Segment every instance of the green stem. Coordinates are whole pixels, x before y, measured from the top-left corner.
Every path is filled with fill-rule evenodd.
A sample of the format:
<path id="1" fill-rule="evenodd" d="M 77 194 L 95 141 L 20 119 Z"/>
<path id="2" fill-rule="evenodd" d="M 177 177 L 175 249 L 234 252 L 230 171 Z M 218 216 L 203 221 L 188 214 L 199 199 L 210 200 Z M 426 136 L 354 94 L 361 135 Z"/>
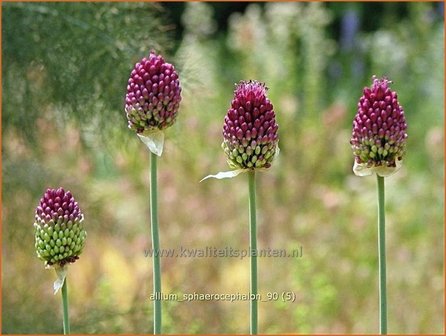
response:
<path id="1" fill-rule="evenodd" d="M 257 289 L 257 240 L 256 217 L 256 192 L 255 171 L 253 170 L 249 172 L 249 219 L 250 247 L 250 269 L 251 273 L 250 280 L 250 293 L 251 297 L 250 304 L 250 334 L 253 335 L 257 334 L 258 324 Z"/>
<path id="2" fill-rule="evenodd" d="M 152 247 L 154 251 L 153 258 L 153 291 L 155 295 L 154 306 L 154 334 L 161 334 L 161 281 L 160 258 L 158 223 L 158 212 L 157 189 L 157 155 L 151 152 L 151 169 L 150 192 L 150 207 L 151 219 Z"/>
<path id="3" fill-rule="evenodd" d="M 65 277 L 64 282 L 62 288 L 62 296 L 63 316 L 63 327 L 64 335 L 66 335 L 70 334 L 70 327 L 68 309 L 68 301 L 67 280 Z"/>
<path id="4" fill-rule="evenodd" d="M 379 237 L 378 239 L 379 261 L 379 305 L 380 327 L 380 334 L 385 335 L 387 334 L 387 306 L 386 273 L 386 258 L 385 235 L 385 192 L 384 177 L 378 176 L 377 174 L 378 198 L 378 233 Z"/>

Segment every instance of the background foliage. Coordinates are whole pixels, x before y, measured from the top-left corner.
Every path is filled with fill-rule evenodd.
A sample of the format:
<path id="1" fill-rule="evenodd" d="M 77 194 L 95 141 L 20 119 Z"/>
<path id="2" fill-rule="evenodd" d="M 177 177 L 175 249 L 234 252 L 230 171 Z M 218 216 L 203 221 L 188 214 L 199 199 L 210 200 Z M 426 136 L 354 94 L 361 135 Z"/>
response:
<path id="1" fill-rule="evenodd" d="M 253 78 L 266 82 L 279 124 L 281 155 L 269 173 L 259 174 L 259 248 L 303 248 L 303 258 L 262 258 L 259 262 L 261 292 L 294 291 L 298 297 L 295 303 L 267 302 L 260 304 L 260 332 L 265 333 L 377 333 L 378 323 L 375 179 L 354 177 L 351 168 L 353 159 L 349 143 L 351 124 L 362 88 L 370 84 L 372 74 L 389 76 L 405 110 L 409 126 L 408 154 L 403 170 L 387 180 L 389 331 L 393 333 L 444 333 L 443 237 L 444 133 L 443 5 L 439 3 L 268 3 L 166 4 L 110 3 L 3 3 L 2 8 L 3 49 L 2 140 L 2 282 L 2 333 L 62 333 L 60 296 L 51 294 L 55 273 L 44 269 L 42 263 L 35 257 L 32 225 L 34 208 L 46 187 L 62 186 L 72 191 L 84 210 L 88 235 L 86 250 L 69 271 L 72 329 L 76 333 L 151 333 L 151 263 L 143 251 L 150 247 L 148 215 L 148 152 L 126 125 L 123 106 L 126 83 L 132 65 L 154 47 L 178 67 L 183 88 L 183 100 L 177 124 L 167 132 L 166 150 L 159 164 L 161 243 L 166 248 L 246 247 L 248 243 L 247 220 L 247 181 L 244 175 L 232 180 L 197 182 L 204 176 L 227 168 L 220 145 L 222 121 L 230 102 L 235 81 Z M 163 290 L 167 293 L 232 293 L 248 291 L 248 259 L 220 258 L 163 258 Z M 248 302 L 168 302 L 164 302 L 165 333 L 247 333 Z"/>

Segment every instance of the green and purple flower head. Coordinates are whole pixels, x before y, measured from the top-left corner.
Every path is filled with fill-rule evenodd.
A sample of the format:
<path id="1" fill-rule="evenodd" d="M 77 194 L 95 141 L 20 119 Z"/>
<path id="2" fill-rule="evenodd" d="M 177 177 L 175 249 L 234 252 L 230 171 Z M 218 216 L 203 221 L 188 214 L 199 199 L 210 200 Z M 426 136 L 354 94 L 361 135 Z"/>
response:
<path id="1" fill-rule="evenodd" d="M 241 81 L 236 86 L 233 99 L 224 120 L 223 133 L 224 140 L 222 146 L 228 158 L 228 163 L 231 168 L 245 169 L 264 168 L 269 168 L 278 150 L 278 125 L 275 119 L 275 114 L 273 106 L 267 96 L 267 87 L 262 83 L 255 81 Z"/>
<path id="2" fill-rule="evenodd" d="M 127 90 L 125 101 L 125 109 L 129 128 L 135 130 L 138 134 L 157 129 L 162 130 L 174 124 L 176 119 L 181 99 L 181 88 L 177 72 L 172 64 L 165 62 L 164 58 L 152 51 L 148 58 L 144 58 L 134 66 L 128 81 Z"/>
<path id="3" fill-rule="evenodd" d="M 62 267 L 69 263 L 75 262 L 79 257 L 85 244 L 86 232 L 83 227 L 84 216 L 78 204 L 75 200 L 70 191 L 65 192 L 64 188 L 53 189 L 49 188 L 44 194 L 35 210 L 35 220 L 34 224 L 35 230 L 35 245 L 37 256 L 44 261 L 47 266 L 58 266 Z"/>
<path id="4" fill-rule="evenodd" d="M 397 93 L 391 90 L 389 86 L 392 83 L 386 78 L 379 79 L 373 75 L 373 82 L 371 87 L 364 88 L 363 93 L 358 103 L 358 110 L 353 122 L 352 136 L 350 141 L 355 158 L 354 171 L 356 175 L 362 176 L 369 175 L 374 172 L 381 176 L 387 176 L 392 174 L 399 169 L 406 150 L 407 126 L 403 109 L 398 100 Z"/>

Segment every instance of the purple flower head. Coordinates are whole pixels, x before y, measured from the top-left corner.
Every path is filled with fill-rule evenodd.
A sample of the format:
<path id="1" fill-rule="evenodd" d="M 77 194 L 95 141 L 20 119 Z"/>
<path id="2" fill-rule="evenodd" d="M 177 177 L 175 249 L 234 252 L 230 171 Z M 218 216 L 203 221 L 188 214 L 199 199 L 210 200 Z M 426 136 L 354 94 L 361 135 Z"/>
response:
<path id="1" fill-rule="evenodd" d="M 86 233 L 83 227 L 83 221 L 84 217 L 78 205 L 70 191 L 65 192 L 62 187 L 57 189 L 47 189 L 35 211 L 35 220 L 34 224 L 35 230 L 35 246 L 38 257 L 43 260 L 50 266 L 55 264 L 63 266 L 68 263 L 75 262 L 82 251 L 85 241 Z"/>
<path id="2" fill-rule="evenodd" d="M 275 119 L 275 114 L 273 106 L 266 95 L 267 91 L 265 84 L 255 81 L 242 81 L 236 85 L 233 99 L 224 120 L 223 133 L 224 140 L 222 146 L 228 158 L 228 163 L 231 168 L 251 169 L 258 168 L 269 168 L 278 150 L 278 126 Z"/>
<path id="3" fill-rule="evenodd" d="M 384 176 L 388 175 L 398 169 L 400 165 L 406 150 L 407 126 L 403 108 L 399 104 L 396 92 L 391 90 L 389 86 L 392 82 L 385 78 L 379 79 L 373 75 L 373 82 L 371 87 L 364 88 L 363 94 L 358 103 L 358 109 L 353 124 L 352 136 L 350 141 L 355 157 L 355 165 L 354 170 L 357 175 L 368 175 L 373 170 Z M 365 174 L 360 171 L 366 172 Z"/>
<path id="4" fill-rule="evenodd" d="M 128 81 L 125 103 L 125 109 L 129 128 L 134 130 L 138 133 L 142 133 L 147 130 L 152 130 L 157 129 L 162 130 L 174 124 L 176 119 L 181 99 L 181 88 L 177 73 L 173 65 L 164 61 L 164 58 L 152 51 L 148 58 L 144 58 L 134 66 Z"/>

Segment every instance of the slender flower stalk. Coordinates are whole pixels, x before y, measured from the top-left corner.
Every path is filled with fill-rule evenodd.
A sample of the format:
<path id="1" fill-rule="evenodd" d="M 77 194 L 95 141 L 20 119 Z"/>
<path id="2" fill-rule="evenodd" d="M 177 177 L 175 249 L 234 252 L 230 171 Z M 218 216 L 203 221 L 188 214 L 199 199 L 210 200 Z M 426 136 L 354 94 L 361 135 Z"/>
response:
<path id="1" fill-rule="evenodd" d="M 38 258 L 44 261 L 47 268 L 54 268 L 57 274 L 58 278 L 54 284 L 54 290 L 55 294 L 61 287 L 62 289 L 63 330 L 65 335 L 70 333 L 70 328 L 68 308 L 68 293 L 66 277 L 67 269 L 68 265 L 75 262 L 79 257 L 85 244 L 86 232 L 83 227 L 83 223 L 84 217 L 77 203 L 69 190 L 66 193 L 62 187 L 57 189 L 47 189 L 35 211 L 35 247 Z"/>
<path id="2" fill-rule="evenodd" d="M 70 334 L 70 325 L 69 321 L 68 304 L 68 296 L 67 281 L 66 278 L 62 287 L 62 295 L 63 315 L 63 327 L 64 335 L 66 335 Z"/>
<path id="3" fill-rule="evenodd" d="M 351 143 L 355 159 L 353 170 L 356 175 L 365 176 L 373 174 L 377 174 L 378 214 L 378 246 L 379 268 L 379 327 L 381 335 L 387 334 L 387 294 L 386 269 L 385 222 L 385 184 L 384 178 L 393 174 L 399 170 L 406 150 L 407 126 L 403 108 L 399 104 L 396 92 L 391 90 L 389 86 L 391 82 L 385 78 L 379 79 L 373 75 L 373 86 L 364 88 L 363 94 L 358 103 L 358 110 L 353 123 Z"/>
<path id="4" fill-rule="evenodd" d="M 150 203 L 151 221 L 152 243 L 153 251 L 160 251 L 158 219 L 158 203 L 157 180 L 157 155 L 151 152 L 150 159 L 150 168 L 151 172 L 150 177 L 151 184 L 150 185 Z M 153 291 L 155 295 L 154 308 L 154 334 L 161 334 L 162 317 L 161 314 L 161 278 L 160 257 L 160 253 L 155 253 L 153 256 Z"/>
<path id="5" fill-rule="evenodd" d="M 237 170 L 230 172 L 226 172 L 208 176 L 218 178 L 234 177 L 243 172 L 247 172 L 249 189 L 249 234 L 250 266 L 250 334 L 255 335 L 258 331 L 258 303 L 256 298 L 258 291 L 257 248 L 256 194 L 256 171 L 268 169 L 279 151 L 278 144 L 278 126 L 276 122 L 273 106 L 266 95 L 267 89 L 264 84 L 256 81 L 241 82 L 236 87 L 233 99 L 224 120 L 222 147 L 226 153 L 229 166 Z"/>
<path id="6" fill-rule="evenodd" d="M 172 64 L 165 62 L 164 58 L 152 51 L 148 58 L 144 58 L 134 66 L 129 78 L 125 102 L 125 110 L 128 121 L 128 127 L 136 132 L 139 137 L 150 150 L 150 188 L 151 238 L 154 251 L 160 251 L 158 216 L 157 157 L 162 155 L 164 136 L 163 131 L 175 123 L 181 99 L 181 88 L 177 72 Z M 153 292 L 155 297 L 153 315 L 153 328 L 154 334 L 162 334 L 161 275 L 160 254 L 156 252 L 153 256 Z"/>
<path id="7" fill-rule="evenodd" d="M 250 272 L 251 270 L 250 279 L 251 279 L 250 286 L 250 293 L 252 297 L 250 304 L 250 334 L 253 335 L 257 334 L 258 326 L 258 312 L 257 295 L 258 291 L 257 276 L 257 231 L 256 208 L 256 180 L 255 170 L 253 170 L 248 173 L 249 183 L 249 225 L 250 247 L 250 252 L 251 256 L 250 261 Z"/>
<path id="8" fill-rule="evenodd" d="M 385 235 L 385 192 L 384 177 L 377 175 L 378 197 L 378 240 L 379 262 L 379 305 L 380 327 L 380 334 L 385 335 L 387 334 L 387 297 L 386 274 L 386 258 Z"/>

